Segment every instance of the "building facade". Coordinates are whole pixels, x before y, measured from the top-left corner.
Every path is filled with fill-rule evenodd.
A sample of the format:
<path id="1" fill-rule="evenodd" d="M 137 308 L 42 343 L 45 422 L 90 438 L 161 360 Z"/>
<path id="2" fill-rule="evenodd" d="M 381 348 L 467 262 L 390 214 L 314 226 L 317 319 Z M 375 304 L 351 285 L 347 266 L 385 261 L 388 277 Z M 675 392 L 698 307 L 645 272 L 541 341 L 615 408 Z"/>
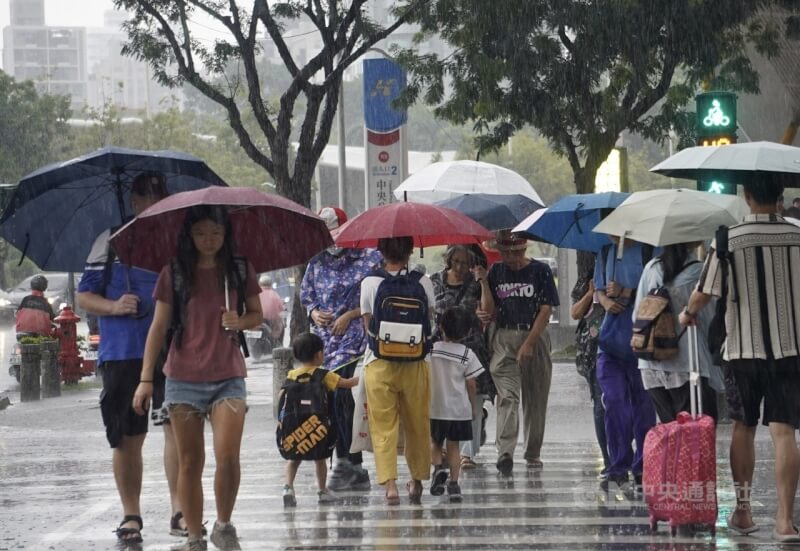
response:
<path id="1" fill-rule="evenodd" d="M 37 88 L 43 93 L 71 96 L 73 109 L 78 109 L 86 105 L 87 95 L 86 41 L 86 32 L 84 28 L 47 26 L 44 19 L 44 0 L 10 0 L 11 24 L 3 30 L 3 65 L 5 72 L 19 80 L 34 80 L 37 84 Z"/>

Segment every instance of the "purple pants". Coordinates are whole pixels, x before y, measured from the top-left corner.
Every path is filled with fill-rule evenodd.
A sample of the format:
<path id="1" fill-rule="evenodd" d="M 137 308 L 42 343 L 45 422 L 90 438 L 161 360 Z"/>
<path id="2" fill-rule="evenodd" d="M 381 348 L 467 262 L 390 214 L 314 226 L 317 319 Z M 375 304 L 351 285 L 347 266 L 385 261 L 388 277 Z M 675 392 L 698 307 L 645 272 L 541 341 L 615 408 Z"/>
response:
<path id="1" fill-rule="evenodd" d="M 643 386 L 637 362 L 623 362 L 612 356 L 600 351 L 597 358 L 597 377 L 602 393 L 602 401 L 605 408 L 605 425 L 610 466 L 608 472 L 610 477 L 626 477 L 629 471 L 638 476 L 642 475 L 643 461 L 643 447 L 646 434 L 656 421 L 655 412 L 651 401 Z M 635 454 L 632 448 L 633 439 L 636 444 Z"/>

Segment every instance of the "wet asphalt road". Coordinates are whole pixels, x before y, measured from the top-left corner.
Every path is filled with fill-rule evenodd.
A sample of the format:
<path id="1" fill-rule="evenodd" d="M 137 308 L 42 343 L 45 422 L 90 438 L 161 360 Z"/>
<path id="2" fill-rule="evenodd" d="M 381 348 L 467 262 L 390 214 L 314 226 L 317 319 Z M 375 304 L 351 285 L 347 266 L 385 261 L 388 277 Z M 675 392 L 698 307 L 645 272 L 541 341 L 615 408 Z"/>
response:
<path id="1" fill-rule="evenodd" d="M 494 466 L 497 456 L 490 443 L 476 459 L 482 466 L 462 476 L 463 504 L 449 504 L 426 493 L 420 507 L 404 500 L 398 508 L 383 505 L 382 488 L 374 484 L 369 493 L 344 493 L 337 505 L 316 505 L 312 467 L 303 465 L 297 480 L 298 507 L 293 511 L 283 510 L 281 496 L 283 464 L 275 448 L 271 362 L 251 363 L 248 389 L 250 406 L 242 449 L 242 482 L 234 518 L 244 549 L 586 549 L 776 549 L 770 540 L 775 504 L 770 446 L 766 430 L 759 430 L 753 511 L 762 529 L 752 537 L 731 536 L 723 524 L 734 497 L 726 460 L 730 426 L 720 426 L 718 443 L 719 520 L 714 544 L 707 534 L 670 536 L 665 525 L 651 535 L 645 506 L 620 495 L 607 496 L 597 490 L 600 455 L 595 444 L 587 388 L 570 363 L 555 364 L 550 400 L 542 470 L 527 472 L 519 455 L 512 478 L 499 477 Z M 0 389 L 9 388 L 13 406 L 0 413 L 0 550 L 95 550 L 118 549 L 113 531 L 121 516 L 98 406 L 99 387 L 64 390 L 62 397 L 20 405 L 16 386 L 2 369 Z M 160 462 L 163 434 L 156 428 L 146 439 L 143 506 L 145 550 L 165 550 L 181 541 L 169 535 L 168 493 Z M 208 451 L 205 470 L 206 518 L 213 525 L 213 454 Z M 4 360 L 9 336 L 7 330 L 0 333 Z M 490 413 L 489 442 L 494 438 L 494 413 Z M 373 472 L 372 456 L 365 454 L 366 467 Z M 401 481 L 409 478 L 401 459 Z"/>

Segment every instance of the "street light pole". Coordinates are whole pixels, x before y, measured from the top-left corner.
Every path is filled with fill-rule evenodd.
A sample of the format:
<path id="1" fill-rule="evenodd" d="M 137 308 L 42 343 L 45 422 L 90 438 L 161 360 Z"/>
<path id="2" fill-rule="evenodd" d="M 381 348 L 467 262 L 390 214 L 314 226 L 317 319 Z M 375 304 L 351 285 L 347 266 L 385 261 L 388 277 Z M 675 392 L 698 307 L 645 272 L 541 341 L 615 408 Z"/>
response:
<path id="1" fill-rule="evenodd" d="M 338 206 L 345 211 L 344 196 L 344 190 L 346 179 L 346 175 L 345 124 L 344 101 L 344 78 L 342 77 L 340 81 L 338 101 L 337 125 L 338 127 Z"/>

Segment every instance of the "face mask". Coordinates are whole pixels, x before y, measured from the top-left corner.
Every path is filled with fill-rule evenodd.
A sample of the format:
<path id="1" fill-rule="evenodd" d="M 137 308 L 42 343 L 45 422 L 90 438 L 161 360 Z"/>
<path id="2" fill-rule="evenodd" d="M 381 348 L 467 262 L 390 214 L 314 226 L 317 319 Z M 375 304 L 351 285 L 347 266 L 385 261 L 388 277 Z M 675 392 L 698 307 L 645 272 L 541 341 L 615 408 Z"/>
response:
<path id="1" fill-rule="evenodd" d="M 328 253 L 334 256 L 338 256 L 345 250 L 341 247 L 337 247 L 333 246 L 335 247 L 329 247 L 327 250 Z"/>

